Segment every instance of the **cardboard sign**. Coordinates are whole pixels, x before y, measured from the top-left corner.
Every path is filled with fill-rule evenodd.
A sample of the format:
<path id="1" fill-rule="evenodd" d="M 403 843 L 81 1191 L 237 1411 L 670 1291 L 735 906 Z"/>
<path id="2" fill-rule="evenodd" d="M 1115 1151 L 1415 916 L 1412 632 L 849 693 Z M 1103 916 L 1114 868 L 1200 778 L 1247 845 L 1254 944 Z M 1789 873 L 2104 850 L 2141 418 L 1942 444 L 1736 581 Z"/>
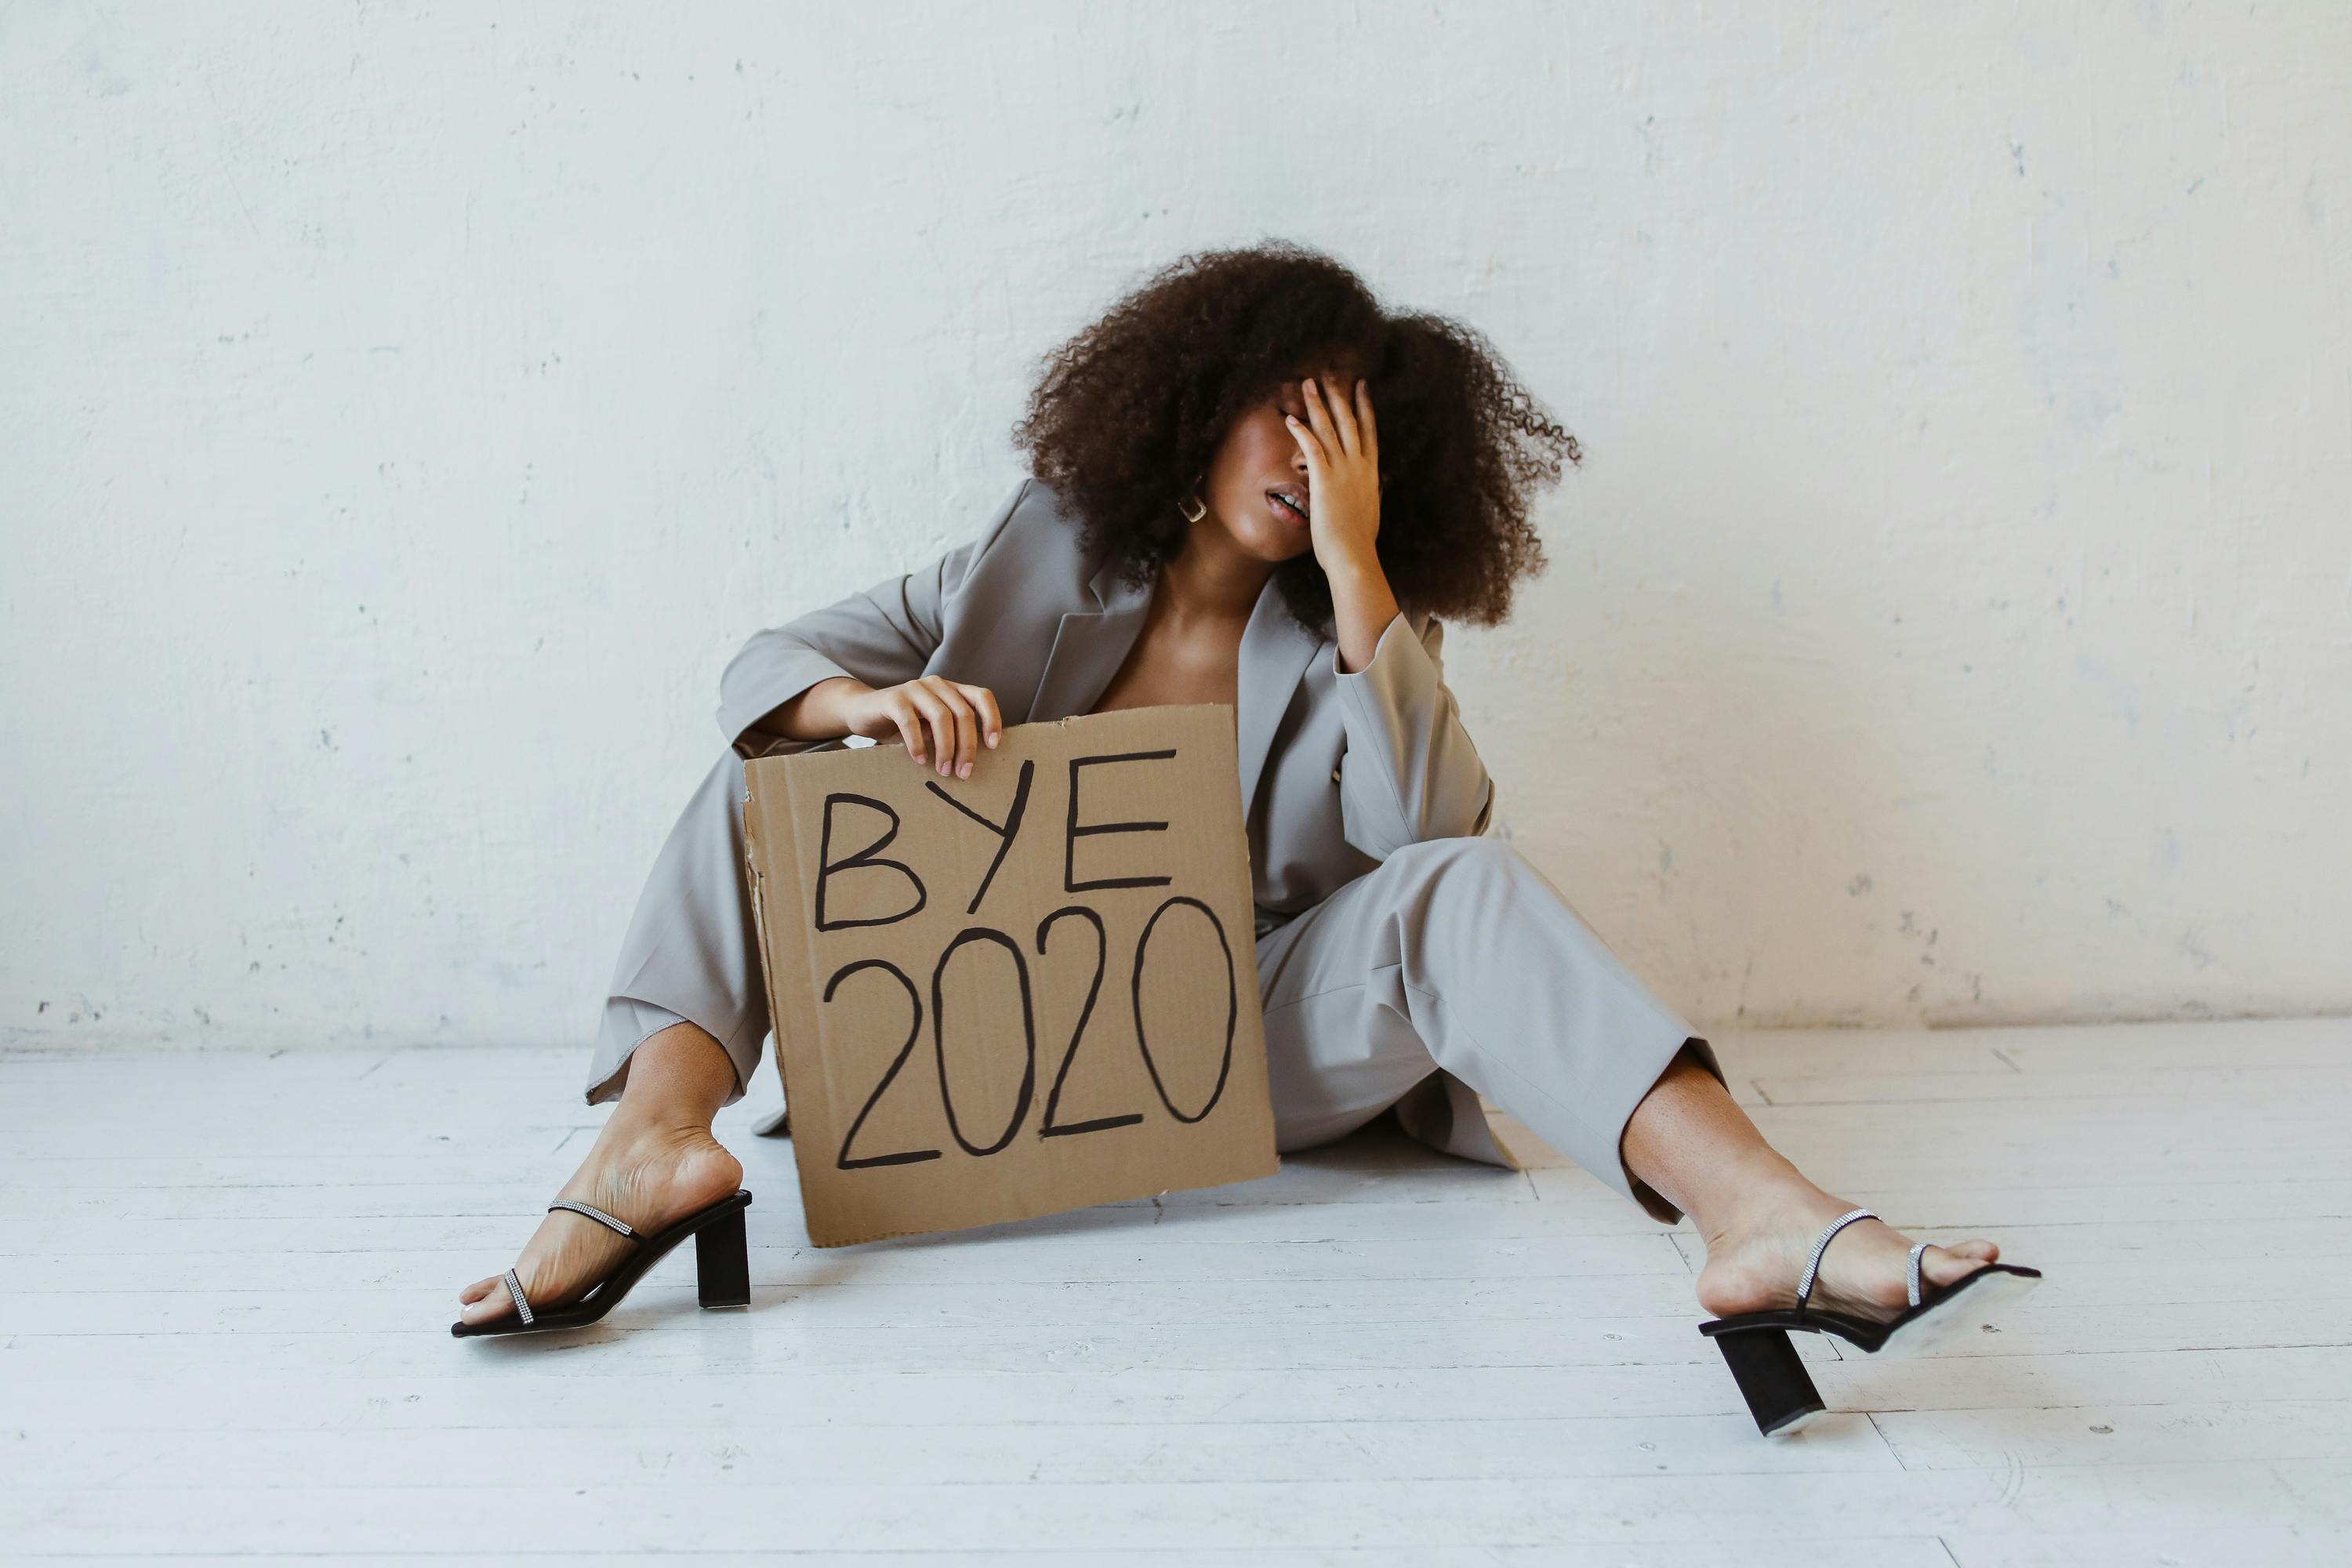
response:
<path id="1" fill-rule="evenodd" d="M 747 866 L 811 1241 L 823 1247 L 1044 1215 L 1094 1204 L 1264 1176 L 1277 1169 L 1255 954 L 1255 919 L 1230 707 L 1204 705 L 1130 710 L 1008 728 L 962 781 L 915 763 L 896 744 L 761 758 L 747 763 Z"/>

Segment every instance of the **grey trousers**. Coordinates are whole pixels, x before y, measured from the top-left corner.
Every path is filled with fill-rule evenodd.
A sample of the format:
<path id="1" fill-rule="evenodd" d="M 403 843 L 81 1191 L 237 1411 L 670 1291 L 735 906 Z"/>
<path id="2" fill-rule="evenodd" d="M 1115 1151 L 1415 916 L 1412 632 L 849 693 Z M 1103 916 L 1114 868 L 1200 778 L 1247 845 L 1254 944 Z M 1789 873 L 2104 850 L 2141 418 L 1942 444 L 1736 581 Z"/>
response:
<path id="1" fill-rule="evenodd" d="M 1712 1047 L 1621 963 L 1547 879 L 1504 841 L 1444 837 L 1412 845 L 1255 942 L 1277 1146 L 1284 1152 L 1330 1142 L 1374 1119 L 1442 1069 L 1514 1115 L 1554 1148 L 1670 1224 L 1680 1212 L 1624 1168 L 1618 1143 L 1632 1111 L 1685 1044 L 1720 1079 Z M 730 747 L 694 792 L 659 853 L 622 943 L 588 1077 L 587 1103 L 602 1103 L 623 1092 L 630 1054 L 650 1034 L 687 1019 L 723 1046 L 739 1079 L 727 1104 L 742 1098 L 771 1030 L 755 924 L 743 872 L 744 761 Z"/>

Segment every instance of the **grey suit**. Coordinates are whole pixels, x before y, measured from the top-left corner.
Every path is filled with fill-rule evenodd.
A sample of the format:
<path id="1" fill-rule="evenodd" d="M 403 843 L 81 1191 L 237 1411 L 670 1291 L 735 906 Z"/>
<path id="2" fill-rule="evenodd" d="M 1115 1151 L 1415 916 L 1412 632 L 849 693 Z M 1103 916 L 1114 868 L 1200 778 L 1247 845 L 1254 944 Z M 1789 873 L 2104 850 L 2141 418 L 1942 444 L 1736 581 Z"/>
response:
<path id="1" fill-rule="evenodd" d="M 1406 1131 L 1450 1153 L 1509 1166 L 1478 1101 L 1483 1092 L 1560 1151 L 1670 1222 L 1678 1211 L 1625 1171 L 1616 1147 L 1627 1116 L 1685 1041 L 1719 1078 L 1711 1047 L 1624 966 L 1546 879 L 1487 828 L 1495 790 L 1441 675 L 1442 622 L 1409 613 L 1390 623 L 1362 671 L 1339 673 L 1334 644 L 1297 626 L 1270 584 L 1257 602 L 1239 647 L 1238 762 L 1257 912 L 1256 947 L 1279 1149 L 1328 1142 L 1393 1107 Z M 842 743 L 793 742 L 758 729 L 761 718 L 819 680 L 846 674 L 877 688 L 933 672 L 992 690 L 1009 724 L 1087 713 L 1118 670 L 1144 620 L 1150 590 L 1122 584 L 1114 564 L 1087 557 L 1052 489 L 1032 478 L 1017 486 L 978 538 L 928 566 L 752 637 L 722 674 L 718 720 L 730 744 L 693 795 L 659 854 L 622 947 L 588 1079 L 590 1104 L 619 1095 L 630 1050 L 655 1029 L 688 1018 L 721 1041 L 744 1082 L 756 1068 L 770 1026 L 741 866 L 745 759 Z"/>

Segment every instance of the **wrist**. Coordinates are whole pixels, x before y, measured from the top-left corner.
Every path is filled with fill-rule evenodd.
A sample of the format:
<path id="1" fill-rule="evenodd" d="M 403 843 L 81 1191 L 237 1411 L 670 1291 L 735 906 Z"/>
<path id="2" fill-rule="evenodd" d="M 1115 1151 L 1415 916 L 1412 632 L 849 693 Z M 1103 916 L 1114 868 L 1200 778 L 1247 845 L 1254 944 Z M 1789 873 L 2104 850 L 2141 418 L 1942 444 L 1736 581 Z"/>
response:
<path id="1" fill-rule="evenodd" d="M 1359 673 L 1369 667 L 1386 631 L 1402 610 L 1376 558 L 1347 566 L 1337 572 L 1327 571 L 1339 656 L 1339 673 Z"/>
<path id="2" fill-rule="evenodd" d="M 1327 568 L 1325 573 L 1335 611 L 1357 618 L 1369 618 L 1384 626 L 1400 608 L 1385 574 L 1377 558 L 1368 552 L 1365 556 L 1342 562 L 1334 568 Z"/>
<path id="3" fill-rule="evenodd" d="M 796 742 L 835 739 L 857 732 L 862 718 L 861 704 L 875 693 L 872 688 L 853 677 L 835 677 L 821 680 L 777 710 L 777 731 Z"/>
<path id="4" fill-rule="evenodd" d="M 1333 559 L 1324 563 L 1324 572 L 1336 597 L 1343 593 L 1359 594 L 1374 590 L 1386 592 L 1387 580 L 1375 551 L 1368 545 L 1360 548 L 1336 552 Z"/>

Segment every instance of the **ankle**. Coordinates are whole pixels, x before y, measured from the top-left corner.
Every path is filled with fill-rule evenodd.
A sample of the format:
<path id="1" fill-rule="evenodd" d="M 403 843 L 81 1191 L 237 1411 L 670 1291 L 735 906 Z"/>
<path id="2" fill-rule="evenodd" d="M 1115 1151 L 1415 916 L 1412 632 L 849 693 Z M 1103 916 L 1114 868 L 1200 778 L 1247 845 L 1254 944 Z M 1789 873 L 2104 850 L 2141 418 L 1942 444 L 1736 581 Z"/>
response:
<path id="1" fill-rule="evenodd" d="M 730 1058 L 713 1037 L 690 1023 L 682 1022 L 650 1035 L 630 1056 L 623 1090 L 608 1126 L 615 1136 L 672 1135 L 709 1137 L 716 1113 L 737 1086 Z"/>
<path id="2" fill-rule="evenodd" d="M 713 1117 L 690 1104 L 652 1100 L 634 1106 L 625 1100 L 616 1107 L 599 1137 L 598 1143 L 610 1147 L 672 1146 L 712 1140 Z"/>
<path id="3" fill-rule="evenodd" d="M 1693 1218 L 1711 1249 L 1721 1240 L 1799 1224 L 1825 1203 L 1836 1202 L 1785 1159 L 1769 1151 L 1732 1172 L 1715 1188 L 1721 1195 L 1704 1209 L 1693 1210 Z"/>

